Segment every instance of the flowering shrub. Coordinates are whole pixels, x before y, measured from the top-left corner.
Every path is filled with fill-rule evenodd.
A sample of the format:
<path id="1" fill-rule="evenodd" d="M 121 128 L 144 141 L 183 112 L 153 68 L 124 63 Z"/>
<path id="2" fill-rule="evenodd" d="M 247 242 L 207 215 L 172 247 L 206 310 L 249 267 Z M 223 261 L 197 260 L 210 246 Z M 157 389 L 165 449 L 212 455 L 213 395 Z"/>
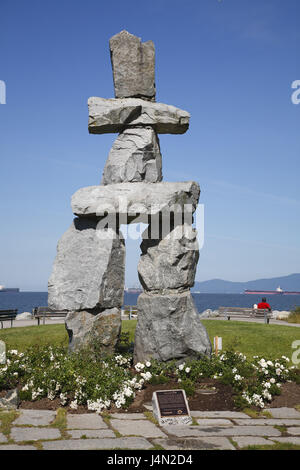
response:
<path id="1" fill-rule="evenodd" d="M 197 382 L 204 378 L 212 378 L 232 386 L 236 405 L 242 407 L 251 405 L 263 408 L 267 402 L 271 401 L 273 396 L 280 393 L 280 386 L 287 381 L 299 381 L 299 369 L 289 366 L 289 359 L 283 356 L 279 359 L 273 361 L 255 357 L 250 361 L 243 354 L 229 351 L 219 356 L 205 357 L 179 364 L 174 361 L 163 363 L 153 360 L 132 365 L 132 356 L 121 354 L 100 359 L 88 350 L 68 354 L 64 347 L 45 347 L 33 347 L 22 353 L 14 350 L 7 351 L 7 363 L 0 366 L 0 390 L 19 387 L 21 400 L 37 400 L 45 397 L 51 400 L 59 399 L 61 405 L 76 409 L 81 404 L 98 413 L 113 406 L 117 408 L 127 408 L 133 401 L 137 391 L 142 389 L 148 383 L 156 384 L 170 381 L 178 383 L 178 388 L 185 388 L 187 395 L 193 395 Z"/>

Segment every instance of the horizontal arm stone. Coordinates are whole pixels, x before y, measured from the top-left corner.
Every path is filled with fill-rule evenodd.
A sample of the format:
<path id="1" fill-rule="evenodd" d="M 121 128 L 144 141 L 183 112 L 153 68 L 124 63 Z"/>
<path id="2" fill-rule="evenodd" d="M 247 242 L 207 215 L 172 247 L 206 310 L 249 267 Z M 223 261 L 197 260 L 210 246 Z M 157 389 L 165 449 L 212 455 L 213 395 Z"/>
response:
<path id="1" fill-rule="evenodd" d="M 139 182 L 137 183 L 121 183 L 102 186 L 91 186 L 79 189 L 72 197 L 72 210 L 74 214 L 78 216 L 93 217 L 100 219 L 109 214 L 123 215 L 134 218 L 140 215 L 153 215 L 169 210 L 184 213 L 193 213 L 196 209 L 200 193 L 200 189 L 198 183 L 190 181 L 188 182 L 170 182 L 148 183 Z"/>
<path id="2" fill-rule="evenodd" d="M 88 99 L 89 117 L 89 121 L 88 126 L 89 132 L 93 134 L 116 133 L 122 132 L 126 128 L 141 126 L 151 126 L 157 133 L 182 134 L 188 131 L 190 114 L 186 111 L 180 109 L 174 106 L 161 103 L 152 102 L 137 98 L 111 99 L 106 99 L 98 97 L 92 97 Z"/>

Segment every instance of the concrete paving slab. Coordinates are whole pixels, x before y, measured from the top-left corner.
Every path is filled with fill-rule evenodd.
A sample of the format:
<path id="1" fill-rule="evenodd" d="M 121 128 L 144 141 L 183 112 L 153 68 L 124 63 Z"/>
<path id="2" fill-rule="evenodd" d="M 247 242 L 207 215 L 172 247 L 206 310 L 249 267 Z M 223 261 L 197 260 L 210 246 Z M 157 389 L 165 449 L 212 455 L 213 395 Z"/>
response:
<path id="1" fill-rule="evenodd" d="M 104 421 L 102 417 L 95 413 L 87 414 L 67 414 L 67 429 L 85 429 L 89 430 L 94 429 L 107 429 L 108 427 Z"/>
<path id="2" fill-rule="evenodd" d="M 275 441 L 281 443 L 288 443 L 300 446 L 300 437 L 296 437 L 290 436 L 288 437 L 277 437 L 272 439 Z"/>
<path id="3" fill-rule="evenodd" d="M 60 431 L 54 428 L 20 427 L 13 427 L 11 430 L 11 438 L 15 441 L 25 441 L 40 440 L 44 440 L 57 439 L 61 437 Z"/>
<path id="4" fill-rule="evenodd" d="M 149 449 L 153 447 L 153 446 L 150 442 L 143 438 L 137 437 L 139 438 L 133 437 L 135 438 L 121 438 L 87 439 L 75 439 L 43 442 L 43 448 L 46 450 L 82 450 L 125 449 L 135 450 L 138 449 Z"/>
<path id="5" fill-rule="evenodd" d="M 288 434 L 293 435 L 300 436 L 300 427 L 288 427 L 287 430 Z"/>
<path id="6" fill-rule="evenodd" d="M 229 436 L 227 437 L 236 436 L 279 436 L 281 435 L 280 431 L 270 426 L 235 426 L 229 427 L 221 426 L 217 427 L 209 426 L 204 427 L 196 426 L 165 426 L 161 429 L 167 433 L 179 437 L 197 437 L 220 436 Z"/>
<path id="7" fill-rule="evenodd" d="M 9 444 L 11 445 L 6 445 L 0 446 L 0 451 L 3 450 L 7 450 L 11 451 L 18 450 L 24 451 L 22 450 L 37 450 L 37 448 L 33 446 L 29 445 L 25 445 Z"/>
<path id="8" fill-rule="evenodd" d="M 162 439 L 156 439 L 152 442 L 161 446 L 166 450 L 235 450 L 235 448 L 226 437 L 208 437 L 197 439 L 193 438 L 187 439 L 176 439 L 172 438 Z"/>
<path id="9" fill-rule="evenodd" d="M 155 424 L 147 420 L 118 420 L 116 419 L 111 421 L 111 426 L 115 429 L 121 434 L 125 436 L 142 436 L 147 438 L 166 437 L 166 434 L 159 429 Z"/>
<path id="10" fill-rule="evenodd" d="M 116 437 L 114 433 L 111 429 L 98 429 L 88 430 L 82 429 L 80 430 L 69 430 L 67 431 L 70 436 L 74 439 L 81 439 L 83 435 L 86 438 L 112 438 Z"/>
<path id="11" fill-rule="evenodd" d="M 293 408 L 283 407 L 279 408 L 269 408 L 265 410 L 269 412 L 272 414 L 273 418 L 293 418 L 300 419 L 300 412 Z"/>
<path id="12" fill-rule="evenodd" d="M 226 411 L 191 411 L 191 416 L 197 418 L 225 418 L 232 419 L 237 418 L 251 419 L 248 415 L 242 412 Z"/>
<path id="13" fill-rule="evenodd" d="M 18 418 L 14 421 L 13 425 L 24 425 L 43 426 L 47 426 L 53 422 L 56 416 L 56 412 L 49 410 L 30 410 L 24 409 L 26 410 L 20 410 L 20 414 Z"/>
<path id="14" fill-rule="evenodd" d="M 279 426 L 299 426 L 299 431 L 300 429 L 300 420 L 289 419 L 269 418 L 264 419 L 258 418 L 259 419 L 253 418 L 251 420 L 237 419 L 232 420 L 237 424 L 240 425 L 253 425 L 258 426 L 262 425 Z"/>
<path id="15" fill-rule="evenodd" d="M 268 439 L 262 438 L 264 437 L 258 437 L 246 436 L 244 437 L 234 437 L 232 438 L 239 448 L 242 448 L 250 446 L 263 445 L 271 445 L 271 446 L 275 444 L 275 442 Z"/>
<path id="16" fill-rule="evenodd" d="M 231 421 L 227 419 L 215 418 L 211 418 L 207 419 L 205 418 L 201 418 L 196 420 L 199 425 L 202 426 L 231 426 L 235 425 Z"/>
<path id="17" fill-rule="evenodd" d="M 5 435 L 1 433 L 0 434 L 0 443 L 5 442 L 7 442 L 7 439 Z"/>
<path id="18" fill-rule="evenodd" d="M 113 414 L 110 414 L 110 418 L 115 419 L 121 419 L 136 420 L 147 419 L 143 413 L 117 413 Z"/>

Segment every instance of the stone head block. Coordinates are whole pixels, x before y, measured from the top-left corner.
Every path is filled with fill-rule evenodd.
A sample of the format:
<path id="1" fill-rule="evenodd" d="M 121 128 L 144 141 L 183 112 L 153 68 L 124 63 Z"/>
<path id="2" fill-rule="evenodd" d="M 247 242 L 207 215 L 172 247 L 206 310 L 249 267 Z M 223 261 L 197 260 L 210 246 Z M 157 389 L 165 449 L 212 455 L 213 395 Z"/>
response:
<path id="1" fill-rule="evenodd" d="M 149 41 L 142 43 L 141 39 L 124 30 L 111 38 L 109 42 L 114 82 L 115 94 L 115 98 L 136 97 L 151 100 L 155 100 L 155 50 L 153 42 Z"/>

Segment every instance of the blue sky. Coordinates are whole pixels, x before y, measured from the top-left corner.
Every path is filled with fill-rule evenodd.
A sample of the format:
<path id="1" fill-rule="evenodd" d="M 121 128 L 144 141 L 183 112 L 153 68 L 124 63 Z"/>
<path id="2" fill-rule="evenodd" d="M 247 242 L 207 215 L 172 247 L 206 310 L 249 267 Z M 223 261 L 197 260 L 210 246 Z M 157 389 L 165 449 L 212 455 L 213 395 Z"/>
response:
<path id="1" fill-rule="evenodd" d="M 58 240 L 73 220 L 69 199 L 79 187 L 99 184 L 106 158 L 116 135 L 88 135 L 88 96 L 114 97 L 108 40 L 123 28 L 147 41 L 151 39 L 155 42 L 157 101 L 175 105 L 191 113 L 190 128 L 185 135 L 160 135 L 164 181 L 196 180 L 201 186 L 200 202 L 205 205 L 205 242 L 200 254 L 196 279 L 203 280 L 214 278 L 242 281 L 263 277 L 274 277 L 300 271 L 300 198 L 299 194 L 300 146 L 300 106 L 292 103 L 292 81 L 300 79 L 299 44 L 300 2 L 296 0 L 156 0 L 145 2 L 132 0 L 108 2 L 99 0 L 0 0 L 0 46 L 1 56 L 0 79 L 6 83 L 6 104 L 0 104 L 0 207 L 1 211 L 0 250 L 0 284 L 20 287 L 25 290 L 46 290 Z M 139 242 L 127 241 L 126 285 L 137 283 L 136 268 L 139 256 Z"/>

